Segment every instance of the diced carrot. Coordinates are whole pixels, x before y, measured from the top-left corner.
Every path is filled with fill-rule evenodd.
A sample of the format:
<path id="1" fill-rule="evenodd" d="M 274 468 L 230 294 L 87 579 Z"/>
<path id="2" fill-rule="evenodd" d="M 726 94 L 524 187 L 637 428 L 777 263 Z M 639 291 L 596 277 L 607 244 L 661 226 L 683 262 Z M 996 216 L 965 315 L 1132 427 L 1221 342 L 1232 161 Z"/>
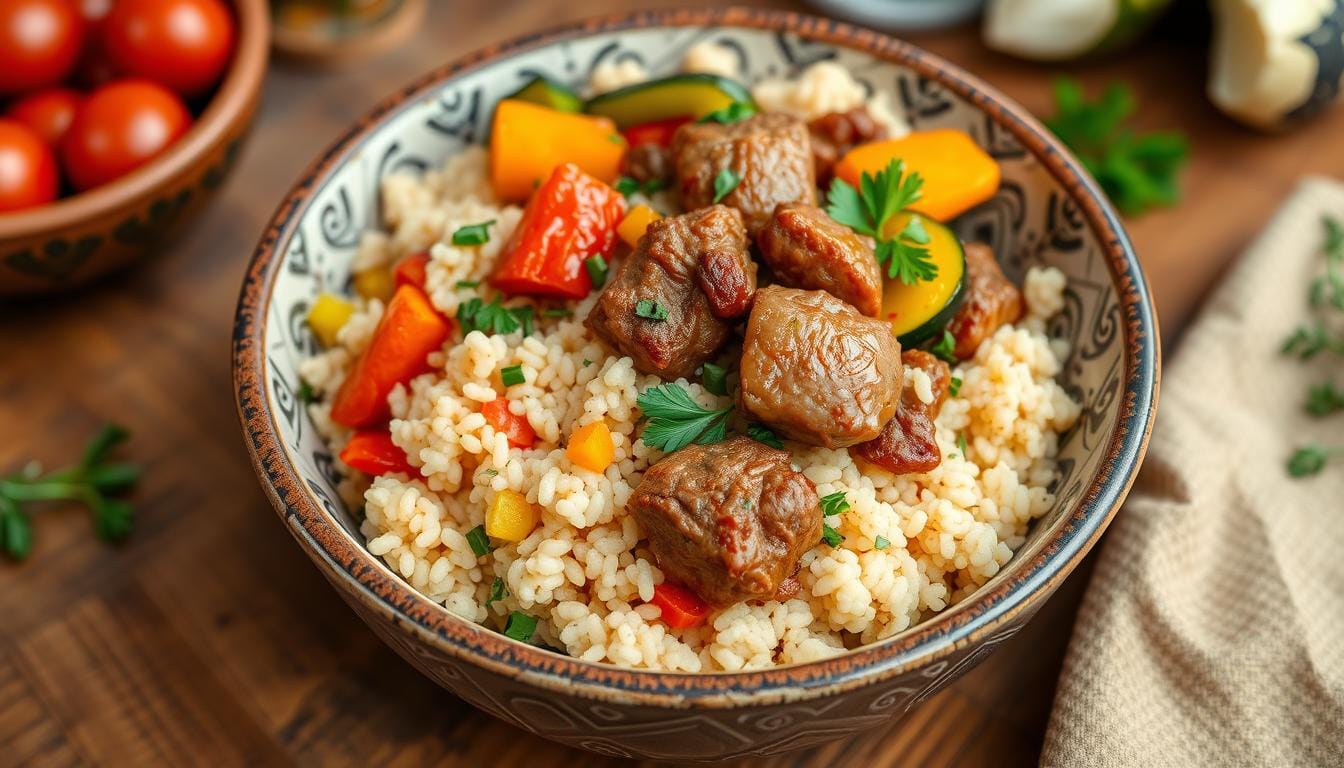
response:
<path id="1" fill-rule="evenodd" d="M 387 399 L 393 388 L 428 370 L 426 357 L 441 347 L 452 331 L 452 324 L 434 308 L 422 290 L 412 285 L 403 285 L 396 290 L 367 348 L 352 366 L 334 399 L 331 416 L 337 423 L 356 428 L 371 426 L 387 420 L 390 414 Z"/>
<path id="2" fill-rule="evenodd" d="M 662 621 L 672 628 L 685 628 L 697 626 L 704 622 L 710 611 L 710 606 L 695 593 L 683 586 L 665 581 L 655 586 L 653 598 L 650 602 L 660 608 Z"/>
<path id="3" fill-rule="evenodd" d="M 867 143 L 853 148 L 836 164 L 835 175 L 858 189 L 863 172 L 873 175 L 886 168 L 893 159 L 902 158 L 907 173 L 918 172 L 923 179 L 922 196 L 909 208 L 939 221 L 947 221 L 993 196 L 1000 183 L 1000 170 L 996 161 L 980 148 L 968 134 L 957 130 L 941 129 L 913 132 L 901 138 Z"/>
<path id="4" fill-rule="evenodd" d="M 587 295 L 592 289 L 591 277 L 584 265 L 585 259 L 595 255 L 606 257 L 613 250 L 624 207 L 622 196 L 609 186 L 585 173 L 576 165 L 566 163 L 556 167 L 529 202 L 518 225 L 502 253 L 500 264 L 491 280 L 493 286 L 504 293 L 552 296 L 578 299 Z"/>
<path id="5" fill-rule="evenodd" d="M 613 122 L 606 118 L 559 111 L 525 101 L 506 99 L 498 103 L 494 114 L 489 153 L 491 183 L 497 197 L 506 201 L 522 201 L 562 163 L 573 163 L 585 172 L 604 182 L 613 182 L 617 176 L 626 145 Z"/>
<path id="6" fill-rule="evenodd" d="M 614 461 L 614 445 L 609 428 L 603 421 L 596 421 L 581 427 L 573 433 L 566 449 L 566 456 L 575 464 L 591 471 L 601 473 Z"/>
<path id="7" fill-rule="evenodd" d="M 651 223 L 663 218 L 657 211 L 642 203 L 633 207 L 620 222 L 617 229 L 618 233 L 622 240 L 632 248 L 636 247 L 639 240 L 644 234 Z"/>
<path id="8" fill-rule="evenodd" d="M 430 258 L 429 254 L 423 250 L 408 255 L 399 260 L 394 267 L 393 274 L 394 281 L 397 286 L 408 284 L 424 289 L 426 282 L 426 268 Z"/>
<path id="9" fill-rule="evenodd" d="M 395 473 L 403 473 L 413 477 L 421 477 L 420 471 L 410 463 L 405 452 L 394 443 L 385 429 L 378 428 L 370 430 L 361 430 L 353 435 L 339 454 L 341 460 L 347 465 L 363 473 L 374 476 Z"/>
<path id="10" fill-rule="evenodd" d="M 501 397 L 482 405 L 481 412 L 486 420 L 495 430 L 504 434 L 512 447 L 529 448 L 534 444 L 536 437 L 535 432 L 525 416 L 514 414 L 509 408 L 509 399 Z"/>

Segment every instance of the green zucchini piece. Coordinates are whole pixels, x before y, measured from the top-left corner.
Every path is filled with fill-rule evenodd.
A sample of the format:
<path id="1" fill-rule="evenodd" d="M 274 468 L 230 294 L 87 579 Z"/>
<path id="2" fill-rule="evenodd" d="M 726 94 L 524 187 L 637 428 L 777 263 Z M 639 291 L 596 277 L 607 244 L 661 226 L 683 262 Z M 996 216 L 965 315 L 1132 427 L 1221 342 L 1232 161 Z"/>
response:
<path id="1" fill-rule="evenodd" d="M 716 75 L 701 73 L 675 75 L 628 86 L 591 98 L 585 106 L 585 112 L 610 118 L 622 129 L 639 124 L 679 117 L 698 119 L 734 103 L 742 103 L 758 109 L 748 89 L 737 81 Z"/>
<path id="2" fill-rule="evenodd" d="M 908 286 L 894 278 L 884 278 L 881 316 L 887 319 L 903 348 L 915 348 L 940 335 L 959 309 L 965 292 L 966 259 L 961 241 L 950 228 L 926 216 L 908 211 L 897 215 L 889 226 L 889 231 L 903 231 L 911 217 L 918 217 L 930 239 L 927 245 L 932 261 L 938 268 L 937 277 Z"/>
<path id="3" fill-rule="evenodd" d="M 582 111 L 583 101 L 576 93 L 567 87 L 543 75 L 536 75 L 533 79 L 507 98 L 524 101 L 545 106 L 558 111 L 576 113 Z"/>

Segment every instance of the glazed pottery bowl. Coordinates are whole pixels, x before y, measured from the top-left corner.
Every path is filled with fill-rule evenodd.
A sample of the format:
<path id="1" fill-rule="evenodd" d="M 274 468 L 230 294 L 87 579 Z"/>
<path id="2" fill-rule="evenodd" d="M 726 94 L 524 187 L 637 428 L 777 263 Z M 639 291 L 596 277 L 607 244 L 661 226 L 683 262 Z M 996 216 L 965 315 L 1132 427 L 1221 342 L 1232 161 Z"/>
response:
<path id="1" fill-rule="evenodd" d="M 159 157 L 116 181 L 44 206 L 0 216 L 0 296 L 47 293 L 77 287 L 154 253 L 164 238 L 199 212 L 230 171 L 255 111 L 260 95 L 269 54 L 270 20 L 267 0 L 231 0 L 238 28 L 236 53 L 216 92 L 188 131 Z"/>
<path id="2" fill-rule="evenodd" d="M 970 668 L 1018 631 L 1082 558 L 1114 515 L 1138 470 L 1154 415 L 1159 349 L 1152 308 L 1142 272 L 1114 212 L 1068 152 L 1025 112 L 958 68 L 896 39 L 842 24 L 785 12 L 724 9 L 656 12 L 602 19 L 492 47 L 435 70 L 378 105 L 316 160 L 283 201 L 262 237 L 241 290 L 233 348 L 239 412 L 260 481 L 298 543 L 347 602 L 398 653 L 445 688 L 510 723 L 552 739 L 606 754 L 670 760 L 714 759 L 777 752 L 831 739 L 899 717 Z M 586 662 L 522 643 L 458 618 L 421 595 L 363 547 L 354 510 L 341 503 L 332 459 L 299 400 L 298 363 L 317 349 L 303 319 L 319 291 L 344 289 L 360 231 L 379 226 L 379 179 L 391 171 L 434 167 L 465 144 L 486 138 L 494 103 L 537 72 L 579 85 L 597 63 L 616 56 L 638 59 L 656 74 L 673 70 L 687 47 L 708 38 L 732 47 L 749 79 L 790 73 L 821 59 L 835 59 L 873 88 L 887 91 L 916 128 L 951 127 L 967 131 L 1003 165 L 1003 187 L 993 199 L 957 220 L 963 237 L 988 242 L 1015 279 L 1031 264 L 1055 265 L 1069 276 L 1065 310 L 1052 321 L 1051 332 L 1072 342 L 1062 380 L 1085 414 L 1061 439 L 1056 505 L 1033 526 L 1028 541 L 1000 573 L 970 598 L 895 637 L 824 661 L 739 673 L 655 673 Z"/>

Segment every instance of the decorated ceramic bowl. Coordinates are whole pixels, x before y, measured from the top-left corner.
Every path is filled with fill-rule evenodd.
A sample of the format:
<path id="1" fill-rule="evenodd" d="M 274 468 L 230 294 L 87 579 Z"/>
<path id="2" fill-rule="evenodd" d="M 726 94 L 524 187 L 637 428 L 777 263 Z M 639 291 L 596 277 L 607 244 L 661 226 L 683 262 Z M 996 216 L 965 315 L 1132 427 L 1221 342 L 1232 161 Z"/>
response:
<path id="1" fill-rule="evenodd" d="M 723 9 L 642 13 L 594 21 L 493 46 L 435 70 L 384 100 L 319 156 L 288 194 L 263 234 L 242 287 L 232 348 L 241 422 L 261 483 L 301 547 L 354 610 L 396 651 L 432 679 L 482 709 L 539 735 L 600 753 L 660 760 L 707 760 L 773 753 L 833 739 L 898 718 L 975 665 L 1016 633 L 1085 555 L 1114 515 L 1138 470 L 1155 412 L 1159 349 L 1152 307 L 1141 269 L 1115 214 L 1080 165 L 1037 121 L 965 71 L 899 40 L 843 24 L 781 11 Z M 363 546 L 355 510 L 341 503 L 332 458 L 299 400 L 298 364 L 317 349 L 303 318 L 320 291 L 345 287 L 360 231 L 379 225 L 379 180 L 394 170 L 429 168 L 487 134 L 493 104 L 537 71 L 578 85 L 597 64 L 614 56 L 637 58 L 656 74 L 671 71 L 689 46 L 709 38 L 737 50 L 749 79 L 788 74 L 821 59 L 834 59 L 900 104 L 915 128 L 951 127 L 966 131 L 1002 164 L 1003 182 L 997 196 L 956 221 L 963 237 L 988 242 L 1015 280 L 1031 265 L 1053 265 L 1067 274 L 1066 308 L 1052 321 L 1051 334 L 1069 339 L 1072 350 L 1060 378 L 1085 415 L 1061 439 L 1054 507 L 1031 529 L 1028 541 L 994 578 L 966 600 L 892 638 L 822 661 L 737 673 L 671 673 L 634 670 L 580 660 L 522 643 L 457 617 L 417 592 Z"/>
<path id="2" fill-rule="evenodd" d="M 270 40 L 269 8 L 265 0 L 231 0 L 239 29 L 234 57 L 214 96 L 187 133 L 158 157 L 129 174 L 103 186 L 36 208 L 0 215 L 0 296 L 57 292 L 77 287 L 156 252 L 165 238 L 201 210 L 232 167 L 257 107 L 268 60 Z"/>

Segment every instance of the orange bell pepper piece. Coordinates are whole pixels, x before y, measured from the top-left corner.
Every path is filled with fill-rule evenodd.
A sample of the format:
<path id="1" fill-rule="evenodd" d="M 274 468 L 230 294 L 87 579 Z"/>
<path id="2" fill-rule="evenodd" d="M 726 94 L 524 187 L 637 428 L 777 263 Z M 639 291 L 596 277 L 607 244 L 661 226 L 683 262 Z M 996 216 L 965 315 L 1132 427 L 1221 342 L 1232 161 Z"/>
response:
<path id="1" fill-rule="evenodd" d="M 573 433 L 566 449 L 566 456 L 576 465 L 594 472 L 602 473 L 614 461 L 614 445 L 609 428 L 603 421 L 597 421 L 581 427 Z"/>
<path id="2" fill-rule="evenodd" d="M 907 173 L 917 172 L 923 177 L 922 196 L 908 208 L 939 221 L 947 221 L 993 196 L 1000 184 L 1000 170 L 996 161 L 980 148 L 968 134 L 957 130 L 941 129 L 913 132 L 901 138 L 867 143 L 854 147 L 836 164 L 835 175 L 858 189 L 862 172 L 874 175 L 885 169 L 893 159 L 903 159 Z"/>
<path id="3" fill-rule="evenodd" d="M 496 431 L 504 434 L 512 447 L 529 448 L 534 444 L 536 437 L 535 432 L 525 416 L 518 415 L 509 410 L 509 402 L 507 398 L 501 397 L 482 405 L 481 412 L 486 420 Z"/>
<path id="4" fill-rule="evenodd" d="M 404 257 L 397 262 L 393 270 L 393 281 L 398 286 L 408 283 L 424 290 L 426 283 L 426 268 L 430 258 L 429 254 L 424 251 L 418 251 Z"/>
<path id="5" fill-rule="evenodd" d="M 612 183 L 618 175 L 626 144 L 613 122 L 606 118 L 563 112 L 525 101 L 506 99 L 498 103 L 494 116 L 489 153 L 490 177 L 496 196 L 507 201 L 522 201 L 562 163 L 573 163 L 585 172 L 604 182 Z"/>
<path id="6" fill-rule="evenodd" d="M 413 477 L 421 477 L 419 469 L 410 464 L 405 452 L 394 443 L 385 429 L 378 428 L 371 430 L 361 430 L 353 435 L 339 454 L 341 460 L 347 465 L 361 472 L 373 476 L 395 473 L 403 473 Z"/>

